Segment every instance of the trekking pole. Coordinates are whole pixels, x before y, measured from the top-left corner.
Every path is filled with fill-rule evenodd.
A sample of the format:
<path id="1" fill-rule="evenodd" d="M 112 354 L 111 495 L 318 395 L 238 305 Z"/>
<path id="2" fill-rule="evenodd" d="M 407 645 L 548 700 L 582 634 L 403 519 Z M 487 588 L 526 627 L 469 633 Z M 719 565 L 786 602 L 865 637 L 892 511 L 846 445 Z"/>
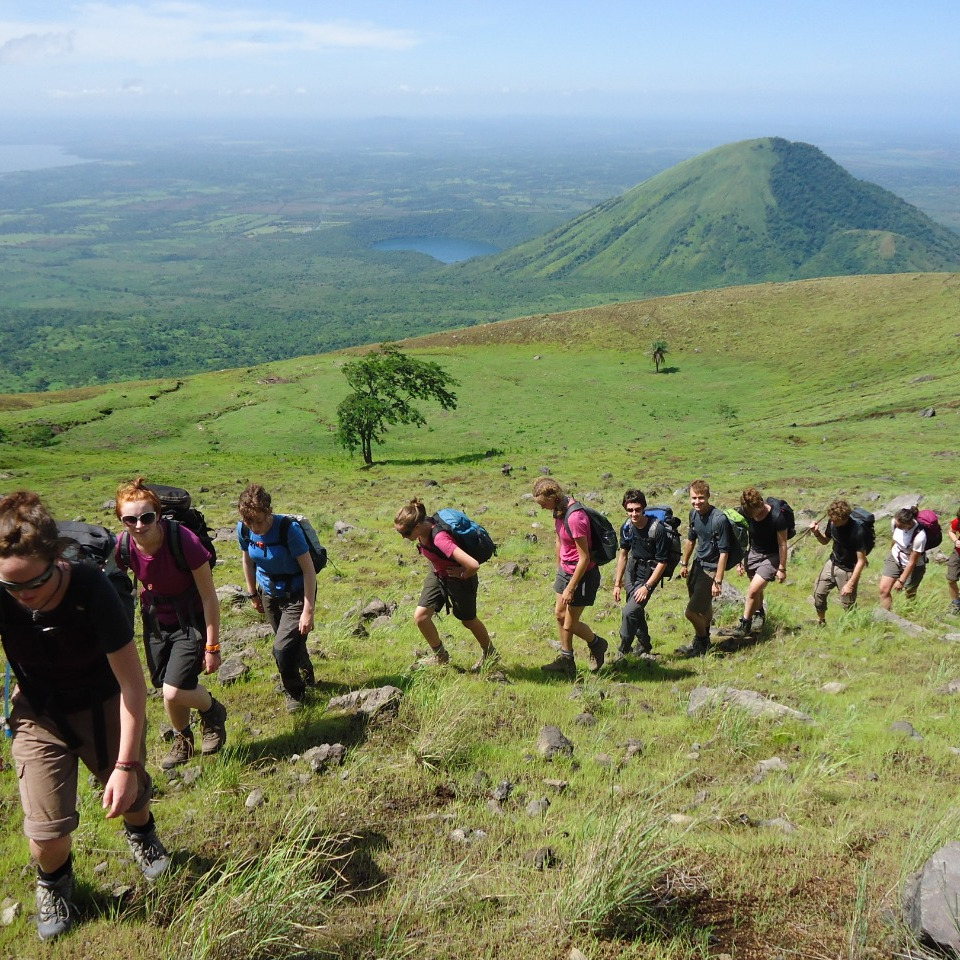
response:
<path id="1" fill-rule="evenodd" d="M 812 528 L 809 526 L 797 536 L 791 546 L 794 547 L 808 534 L 812 533 Z M 825 514 L 814 522 L 818 524 L 828 516 Z"/>

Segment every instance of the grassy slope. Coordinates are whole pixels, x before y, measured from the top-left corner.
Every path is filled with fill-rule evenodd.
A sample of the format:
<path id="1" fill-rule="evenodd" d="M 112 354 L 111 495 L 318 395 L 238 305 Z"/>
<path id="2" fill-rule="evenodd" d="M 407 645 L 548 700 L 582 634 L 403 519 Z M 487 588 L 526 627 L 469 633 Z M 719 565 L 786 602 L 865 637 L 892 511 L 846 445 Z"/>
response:
<path id="1" fill-rule="evenodd" d="M 698 474 L 710 478 L 717 502 L 728 503 L 750 482 L 818 514 L 832 497 L 923 491 L 940 510 L 955 509 L 957 372 L 950 367 L 960 276 L 854 277 L 734 289 L 509 322 L 423 339 L 414 346 L 462 380 L 458 411 L 431 415 L 424 431 L 396 430 L 366 472 L 333 449 L 331 423 L 344 387 L 336 354 L 162 383 L 133 383 L 65 395 L 2 397 L 0 427 L 8 438 L 36 435 L 39 420 L 66 427 L 52 447 L 0 446 L 6 487 L 35 486 L 63 515 L 110 521 L 101 507 L 119 480 L 137 473 L 190 486 L 213 524 L 231 524 L 240 482 L 262 479 L 281 508 L 304 509 L 329 541 L 336 568 L 323 574 L 315 647 L 325 696 L 372 683 L 395 682 L 408 692 L 398 723 L 363 733 L 315 707 L 294 721 L 279 712 L 268 643 L 226 638 L 226 653 L 245 651 L 252 678 L 222 692 L 231 712 L 231 747 L 191 785 L 160 780 L 158 820 L 182 867 L 159 898 L 137 886 L 120 925 L 109 922 L 111 898 L 99 888 L 136 880 L 87 788 L 77 846 L 87 924 L 58 955 L 250 956 L 256 932 L 246 932 L 240 952 L 215 927 L 249 924 L 269 885 L 261 876 L 236 906 L 211 906 L 207 870 L 297 846 L 285 811 L 308 809 L 317 832 L 352 836 L 351 888 L 385 882 L 356 901 L 328 896 L 321 906 L 267 904 L 266 912 L 327 924 L 325 932 L 296 934 L 343 957 L 566 956 L 572 942 L 592 957 L 771 956 L 779 947 L 821 956 L 890 954 L 882 907 L 895 901 L 899 881 L 953 831 L 957 706 L 936 689 L 960 672 L 956 647 L 938 640 L 947 595 L 936 567 L 912 608 L 898 599 L 897 608 L 937 631 L 927 640 L 911 640 L 868 620 L 883 552 L 883 534 L 863 587 L 861 613 L 815 633 L 807 596 L 824 551 L 804 539 L 785 586 L 768 590 L 772 626 L 765 643 L 733 656 L 689 664 L 668 657 L 686 634 L 682 583 L 669 584 L 652 605 L 651 620 L 661 662 L 587 680 L 577 701 L 565 684 L 544 682 L 537 666 L 552 655 L 550 521 L 525 498 L 541 465 L 582 492 L 596 492 L 614 517 L 624 488 L 636 483 L 684 513 L 682 487 Z M 528 571 L 521 580 L 499 576 L 496 561 L 482 572 L 481 610 L 506 658 L 509 685 L 493 684 L 454 672 L 417 681 L 406 672 L 420 639 L 409 617 L 425 569 L 391 531 L 395 508 L 412 496 L 478 511 L 501 544 L 500 560 L 517 560 Z M 698 892 L 679 909 L 618 938 L 571 907 L 628 900 L 621 887 L 598 892 L 591 879 L 613 875 L 603 842 L 619 820 L 634 838 L 652 825 L 654 863 L 672 862 L 673 889 Z M 746 721 L 733 710 L 687 718 L 688 693 L 700 684 L 749 687 L 816 716 L 819 725 Z M 15 785 L 8 776 L 1 793 L 10 826 L 0 841 L 4 894 L 30 901 Z M 343 772 L 301 784 L 287 758 L 315 743 L 340 739 L 352 746 Z M 393 625 L 359 640 L 347 611 L 375 596 L 400 604 Z M 539 727 L 556 722 L 576 744 L 576 764 L 530 760 Z M 489 812 L 477 772 L 517 785 L 503 815 Z M 0 933 L 0 950 L 33 956 L 33 935 L 25 918 Z M 602 598 L 587 620 L 613 638 L 618 622 L 606 571 Z M 548 776 L 571 783 L 542 819 L 525 815 L 526 802 L 549 793 Z M 469 666 L 476 653 L 462 630 L 443 620 L 455 663 Z M 562 867 L 540 873 L 525 864 L 524 853 L 549 843 Z M 668 374 L 655 375 L 646 354 L 654 338 L 669 342 Z M 237 555 L 224 544 L 217 583 L 240 582 Z M 791 768 L 754 783 L 754 764 L 776 754 Z M 908 741 L 888 730 L 892 719 L 910 719 L 926 739 Z M 780 816 L 798 825 L 795 835 L 749 824 Z M 487 833 L 470 845 L 448 839 L 455 827 Z M 246 609 L 224 616 L 230 631 L 255 622 Z M 249 812 L 243 801 L 256 785 L 268 795 L 265 805 Z M 618 766 L 629 739 L 644 741 L 643 755 Z M 338 518 L 357 525 L 342 541 L 330 532 Z M 572 722 L 586 706 L 600 721 L 590 729 Z M 213 932 L 183 927 L 189 916 L 207 921 Z M 827 695 L 823 683 L 847 683 L 844 693 Z M 694 823 L 663 821 L 669 813 L 694 817 Z M 162 713 L 151 700 L 153 732 Z"/>

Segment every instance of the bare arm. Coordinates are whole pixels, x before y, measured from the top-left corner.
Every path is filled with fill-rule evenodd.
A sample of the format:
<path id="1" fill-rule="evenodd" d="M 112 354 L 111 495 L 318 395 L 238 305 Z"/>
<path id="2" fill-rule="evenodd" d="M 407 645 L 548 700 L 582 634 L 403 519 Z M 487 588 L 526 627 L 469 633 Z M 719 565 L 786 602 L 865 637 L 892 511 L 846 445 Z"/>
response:
<path id="1" fill-rule="evenodd" d="M 212 574 L 211 566 L 207 563 L 203 564 L 192 571 L 195 583 L 201 598 L 206 626 L 206 647 L 204 655 L 204 669 L 207 674 L 215 672 L 219 667 L 221 660 L 219 647 L 220 609 Z"/>
<path id="2" fill-rule="evenodd" d="M 108 662 L 120 686 L 120 736 L 117 762 L 140 763 L 140 746 L 145 723 L 146 688 L 136 643 L 132 640 L 119 650 L 107 655 Z M 111 773 L 104 790 L 102 804 L 108 818 L 113 818 L 127 811 L 135 800 L 138 792 L 138 782 L 135 770 L 115 770 Z"/>

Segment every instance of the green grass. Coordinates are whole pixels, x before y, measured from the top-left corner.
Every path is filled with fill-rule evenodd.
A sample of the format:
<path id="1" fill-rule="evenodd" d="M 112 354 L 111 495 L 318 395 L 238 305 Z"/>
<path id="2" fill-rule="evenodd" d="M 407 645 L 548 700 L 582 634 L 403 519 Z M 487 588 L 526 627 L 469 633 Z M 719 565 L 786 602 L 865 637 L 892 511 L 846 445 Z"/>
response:
<path id="1" fill-rule="evenodd" d="M 538 666 L 553 657 L 553 525 L 528 496 L 542 466 L 617 517 L 622 490 L 637 485 L 684 517 L 686 483 L 706 475 L 716 503 L 732 504 L 749 483 L 819 516 L 837 494 L 871 506 L 912 490 L 949 516 L 955 508 L 956 373 L 944 359 L 953 336 L 960 276 L 942 275 L 842 279 L 719 291 L 479 327 L 409 345 L 462 380 L 458 410 L 429 416 L 427 429 L 393 431 L 367 471 L 332 445 L 333 411 L 346 390 L 336 354 L 187 378 L 0 399 L 0 465 L 5 489 L 37 488 L 60 515 L 117 524 L 105 506 L 119 481 L 136 475 L 186 485 L 216 527 L 234 524 L 236 497 L 249 478 L 265 483 L 278 508 L 310 514 L 337 564 L 322 573 L 313 651 L 322 688 L 315 705 L 293 719 L 283 712 L 268 641 L 241 641 L 236 632 L 258 621 L 251 608 L 224 609 L 224 653 L 242 653 L 252 671 L 239 685 L 215 689 L 230 709 L 228 746 L 191 785 L 159 775 L 161 703 L 148 701 L 158 826 L 178 865 L 154 892 L 142 882 L 85 780 L 76 849 L 83 926 L 55 948 L 55 956 L 230 957 L 237 944 L 260 957 L 566 957 L 575 945 L 590 957 L 767 957 L 793 949 L 806 956 L 889 957 L 906 943 L 883 919 L 904 877 L 956 831 L 960 702 L 937 691 L 960 673 L 960 647 L 945 640 L 947 595 L 941 566 L 932 567 L 913 604 L 897 597 L 894 609 L 931 629 L 927 639 L 909 638 L 871 619 L 886 540 L 882 520 L 856 612 L 843 617 L 831 601 L 827 630 L 815 630 L 809 593 L 826 551 L 809 537 L 797 542 L 786 584 L 767 589 L 770 614 L 764 641 L 732 655 L 687 663 L 670 655 L 688 636 L 683 582 L 669 582 L 650 604 L 651 631 L 662 660 L 582 678 L 576 687 L 546 679 Z M 456 668 L 424 676 L 409 671 L 422 640 L 411 619 L 426 566 L 392 530 L 392 515 L 412 496 L 477 514 L 502 547 L 482 571 L 479 608 L 505 661 L 506 684 L 464 673 L 479 653 L 472 637 L 447 617 L 439 624 Z M 1 778 L 0 893 L 32 906 L 32 889 L 14 776 Z M 688 717 L 689 694 L 698 685 L 748 688 L 814 716 L 817 724 L 751 719 L 729 706 Z M 328 696 L 386 682 L 406 692 L 396 720 L 366 729 L 323 710 Z M 348 746 L 344 765 L 316 778 L 291 758 L 315 744 L 338 741 Z M 376 596 L 399 605 L 391 625 L 359 638 L 352 611 Z M 547 763 L 535 754 L 538 731 L 556 723 L 575 744 L 574 758 Z M 40 956 L 28 915 L 0 931 L 0 953 Z M 599 601 L 584 619 L 614 639 L 619 622 L 607 568 Z M 217 584 L 242 583 L 238 552 L 224 542 Z M 655 374 L 647 346 L 658 337 L 669 342 L 668 373 Z M 487 805 L 492 788 L 508 779 L 514 788 L 500 812 Z M 549 845 L 557 865 L 540 871 L 527 855 Z M 788 769 L 757 778 L 756 764 L 777 755 Z M 544 817 L 528 817 L 526 805 L 546 795 L 552 803 Z M 923 741 L 890 731 L 897 719 L 910 720 Z M 517 560 L 526 575 L 507 578 L 497 571 L 504 560 Z M 35 445 L 40 422 L 56 427 L 46 446 Z M 244 802 L 255 786 L 267 799 L 253 811 Z M 719 608 L 717 623 L 733 624 L 740 610 Z M 760 823 L 780 819 L 797 827 L 793 834 Z M 598 721 L 591 728 L 574 722 L 586 708 Z M 627 741 L 642 741 L 643 751 L 627 759 Z M 337 539 L 336 519 L 356 528 Z"/>

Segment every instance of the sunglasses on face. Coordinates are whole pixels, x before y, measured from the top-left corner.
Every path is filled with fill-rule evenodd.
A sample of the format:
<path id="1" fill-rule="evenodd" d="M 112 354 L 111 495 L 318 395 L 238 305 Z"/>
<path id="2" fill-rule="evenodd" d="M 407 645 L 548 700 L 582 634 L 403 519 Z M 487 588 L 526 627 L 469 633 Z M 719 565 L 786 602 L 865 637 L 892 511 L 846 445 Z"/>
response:
<path id="1" fill-rule="evenodd" d="M 154 510 L 138 515 L 126 515 L 121 517 L 122 522 L 128 526 L 135 527 L 138 522 L 145 526 L 152 524 L 157 519 L 157 514 Z"/>
<path id="2" fill-rule="evenodd" d="M 0 580 L 0 586 L 10 592 L 14 593 L 22 591 L 35 589 L 46 583 L 51 577 L 56 567 L 55 562 L 51 562 L 45 571 L 36 577 L 26 581 L 16 582 Z"/>

